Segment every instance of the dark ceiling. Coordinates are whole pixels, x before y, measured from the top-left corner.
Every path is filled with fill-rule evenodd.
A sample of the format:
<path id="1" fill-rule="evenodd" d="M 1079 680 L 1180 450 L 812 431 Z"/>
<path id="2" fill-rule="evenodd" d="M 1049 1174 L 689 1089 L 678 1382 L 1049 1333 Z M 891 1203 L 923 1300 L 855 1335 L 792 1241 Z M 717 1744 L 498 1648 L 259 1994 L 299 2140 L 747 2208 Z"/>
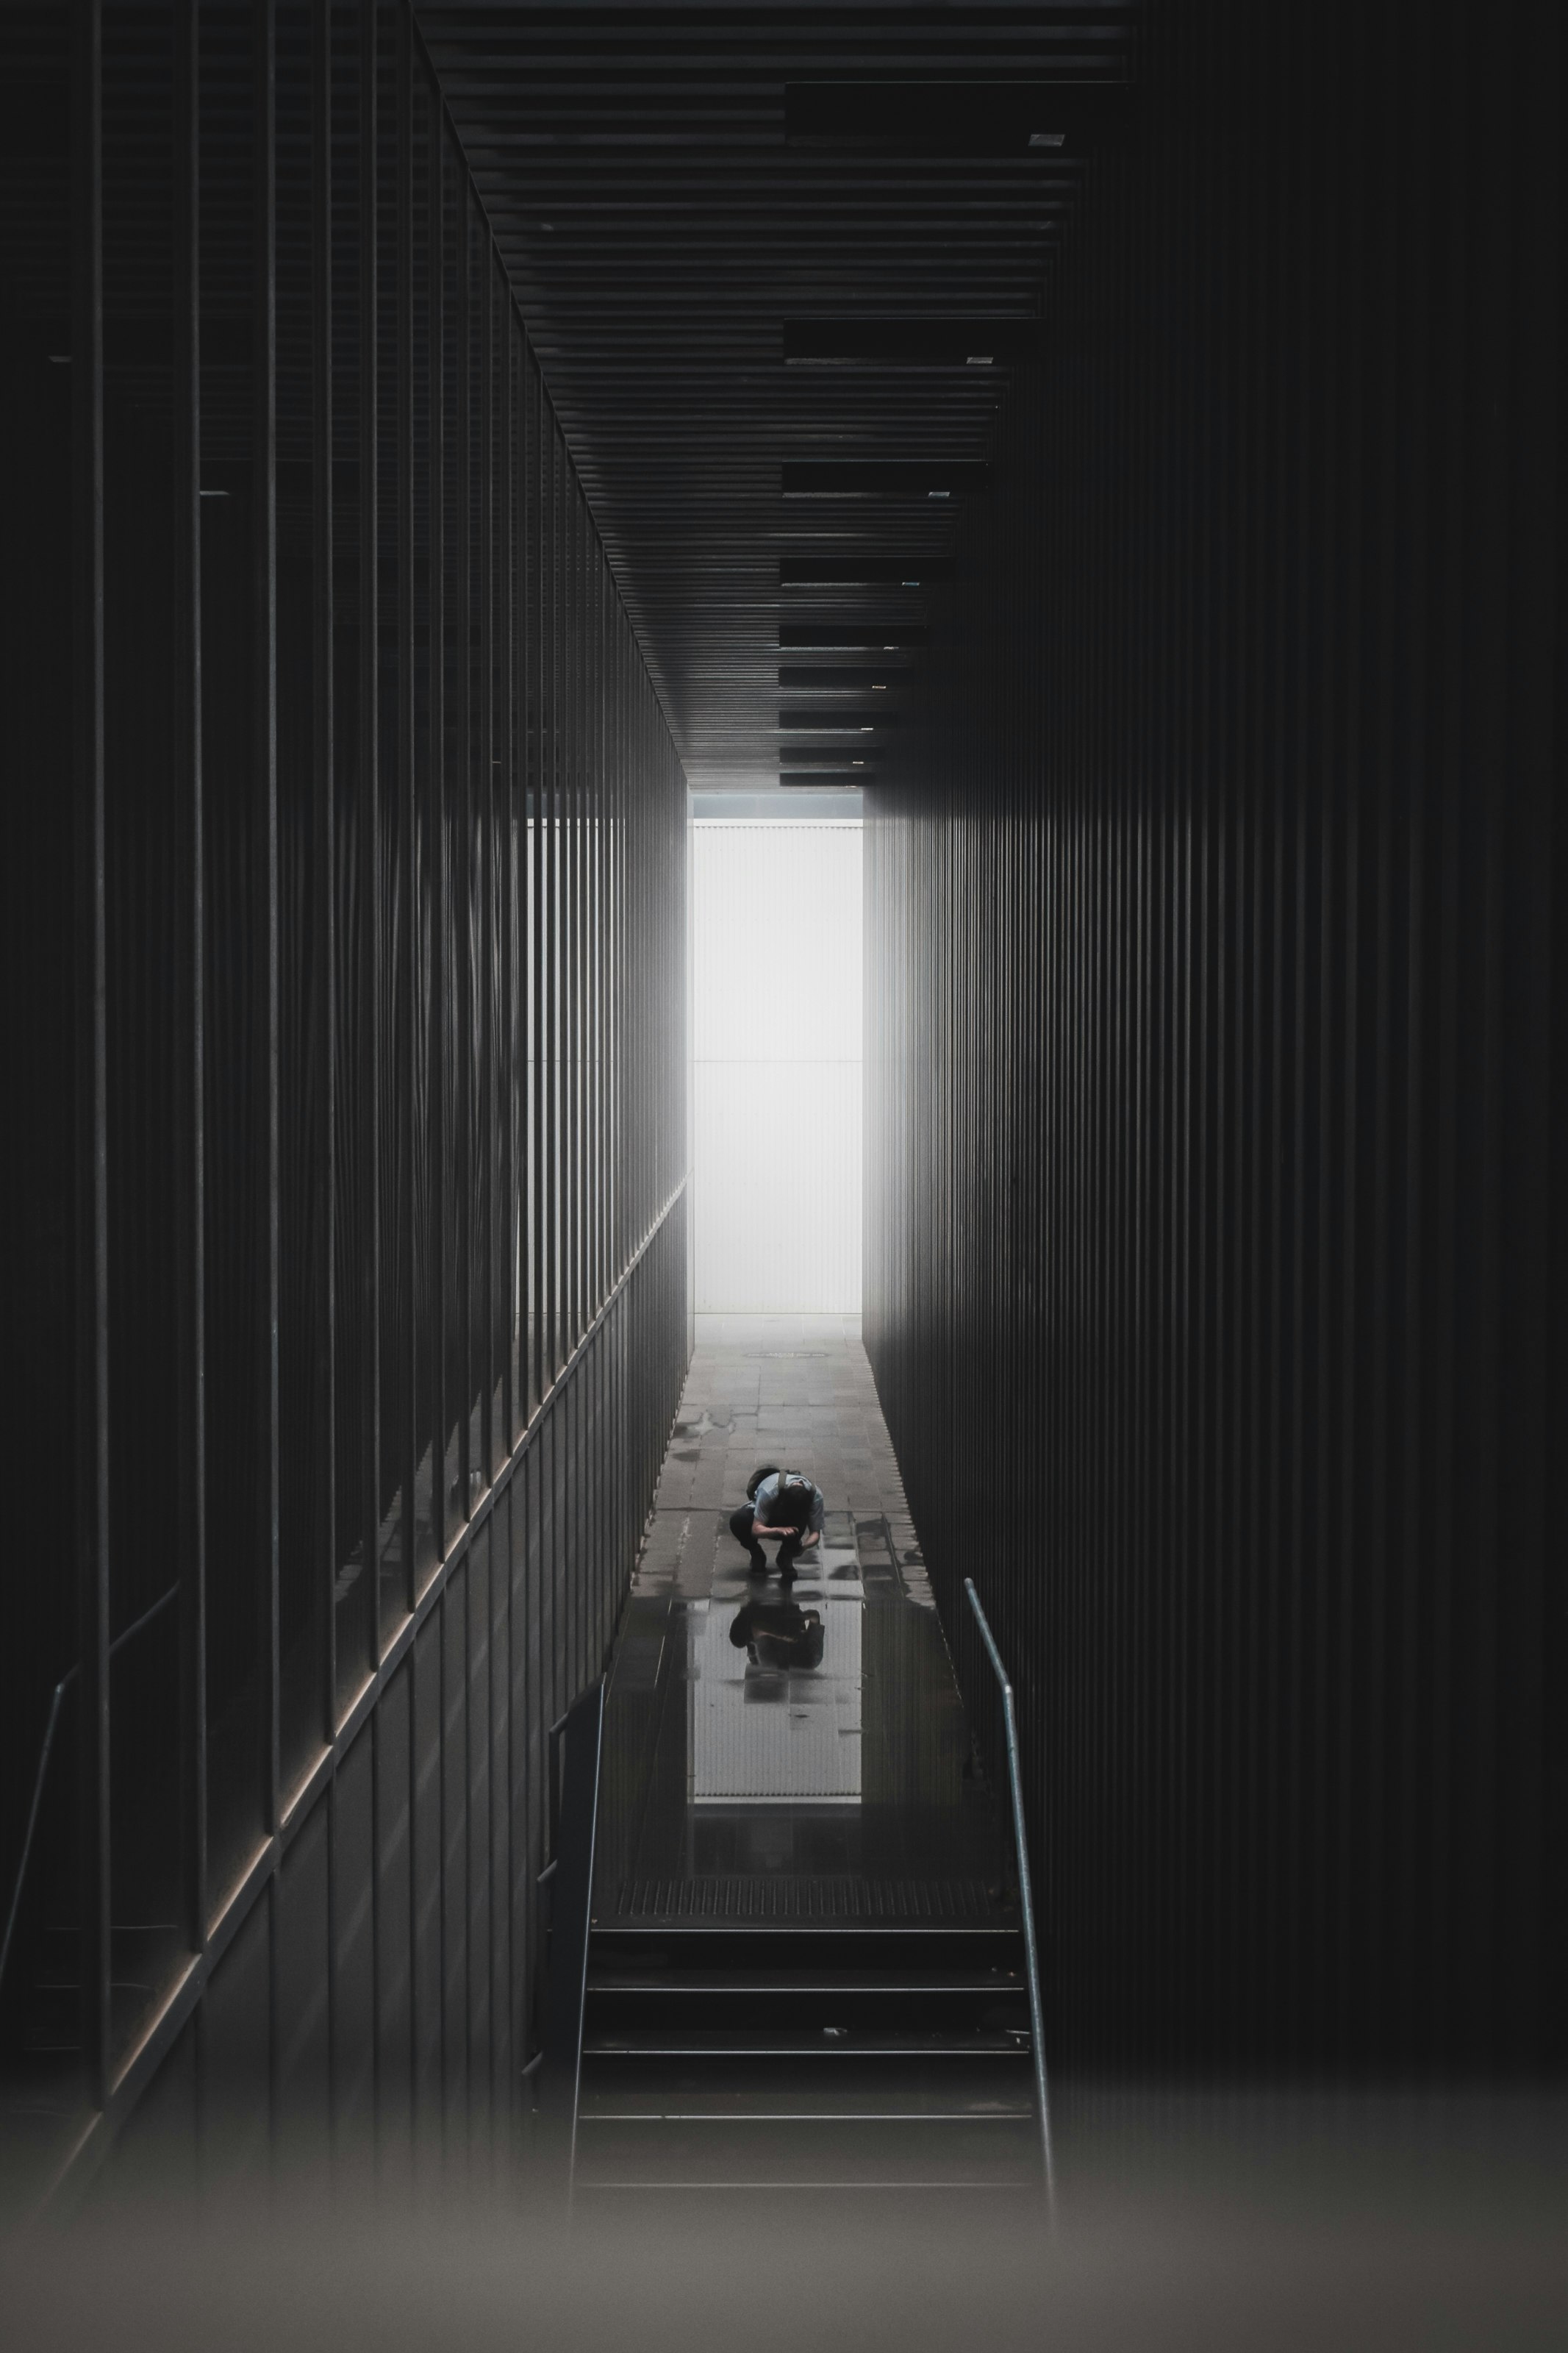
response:
<path id="1" fill-rule="evenodd" d="M 986 467 L 992 421 L 1012 369 L 1035 348 L 1052 267 L 1097 145 L 1118 135 L 1131 72 L 1133 8 L 1122 0 L 1066 9 L 1027 5 L 785 8 L 484 5 L 484 0 L 418 0 L 418 15 L 587 491 L 695 788 L 867 782 L 891 772 L 941 628 L 956 514 L 963 500 L 994 495 Z"/>

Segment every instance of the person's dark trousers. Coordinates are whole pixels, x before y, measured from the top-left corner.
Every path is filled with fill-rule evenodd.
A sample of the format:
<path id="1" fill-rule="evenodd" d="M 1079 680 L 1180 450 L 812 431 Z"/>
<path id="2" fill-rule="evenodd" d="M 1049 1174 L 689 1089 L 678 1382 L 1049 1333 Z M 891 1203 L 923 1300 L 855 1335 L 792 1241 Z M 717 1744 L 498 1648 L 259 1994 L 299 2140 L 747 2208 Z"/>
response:
<path id="1" fill-rule="evenodd" d="M 750 1553 L 753 1568 L 766 1567 L 766 1556 L 753 1535 L 754 1507 L 746 1504 L 731 1515 L 730 1524 L 732 1535 Z M 778 1566 L 782 1573 L 793 1574 L 795 1562 L 803 1546 L 800 1535 L 793 1535 L 781 1542 L 778 1556 Z"/>
<path id="2" fill-rule="evenodd" d="M 730 1525 L 734 1537 L 750 1552 L 752 1568 L 765 1567 L 765 1557 L 761 1546 L 754 1538 L 752 1532 L 755 1514 L 753 1506 L 747 1503 L 731 1515 Z"/>

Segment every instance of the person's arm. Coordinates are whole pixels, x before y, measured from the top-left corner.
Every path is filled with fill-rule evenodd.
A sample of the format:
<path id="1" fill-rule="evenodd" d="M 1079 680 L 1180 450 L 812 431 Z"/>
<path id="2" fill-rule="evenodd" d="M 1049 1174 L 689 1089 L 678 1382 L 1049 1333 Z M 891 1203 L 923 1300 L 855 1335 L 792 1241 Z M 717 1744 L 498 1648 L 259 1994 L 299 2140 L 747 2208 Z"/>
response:
<path id="1" fill-rule="evenodd" d="M 753 1536 L 779 1537 L 795 1531 L 773 1526 L 762 1516 L 763 1505 L 763 1489 L 759 1488 L 758 1494 L 753 1500 L 754 1513 L 752 1533 Z"/>
<path id="2" fill-rule="evenodd" d="M 825 1498 L 820 1489 L 814 1486 L 808 1523 L 803 1540 L 805 1546 L 820 1546 L 823 1535 L 825 1514 Z"/>

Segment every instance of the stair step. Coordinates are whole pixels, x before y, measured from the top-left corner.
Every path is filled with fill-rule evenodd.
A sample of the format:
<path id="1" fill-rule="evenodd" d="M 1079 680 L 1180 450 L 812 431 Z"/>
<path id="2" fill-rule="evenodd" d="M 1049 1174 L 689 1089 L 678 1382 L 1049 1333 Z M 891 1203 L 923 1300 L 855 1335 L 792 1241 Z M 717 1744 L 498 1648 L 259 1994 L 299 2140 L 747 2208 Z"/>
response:
<path id="1" fill-rule="evenodd" d="M 1008 2031 L 976 2026 L 970 2031 L 890 2035 L 849 2030 L 766 2028 L 749 2035 L 721 2028 L 682 2032 L 678 2037 L 658 2032 L 587 2033 L 583 2042 L 583 2056 L 691 2058 L 791 2058 L 885 2057 L 892 2060 L 992 2055 L 1011 2057 L 1028 2052 L 1026 2031 Z"/>
<path id="2" fill-rule="evenodd" d="M 769 1922 L 752 1926 L 686 1923 L 664 1929 L 595 1926 L 591 1939 L 590 1973 L 632 1968 L 660 1978 L 687 1974 L 734 1976 L 752 1982 L 772 1973 L 797 1976 L 806 1971 L 908 1981 L 922 1974 L 1023 1974 L 1025 1946 L 1020 1930 L 1009 1926 L 825 1927 L 819 1925 Z"/>
<path id="3" fill-rule="evenodd" d="M 868 1971 L 805 1968 L 795 1970 L 684 1968 L 657 1973 L 638 1965 L 608 1963 L 590 1968 L 588 1989 L 637 1994 L 719 1993 L 773 1994 L 852 1992 L 869 1994 L 928 1993 L 984 1996 L 1026 1989 L 1021 1971 L 1006 1969 L 974 1970 L 892 1969 L 884 1966 Z"/>
<path id="4" fill-rule="evenodd" d="M 788 2116 L 769 2114 L 745 2119 L 689 2117 L 580 2119 L 574 2179 L 579 2187 L 693 2189 L 944 2185 L 1026 2185 L 1038 2179 L 1037 2142 L 1032 2116 Z"/>
<path id="5" fill-rule="evenodd" d="M 700 1928 L 762 1930 L 812 1928 L 846 1934 L 939 1929 L 1018 1930 L 1017 1910 L 999 1884 L 983 1876 L 893 1875 L 765 1870 L 703 1872 L 599 1885 L 597 1916 L 606 1926 L 668 1933 Z"/>
<path id="6" fill-rule="evenodd" d="M 752 1985 L 737 1978 L 713 1984 L 626 1982 L 599 1979 L 589 1984 L 585 2010 L 585 2031 L 593 2039 L 679 2044 L 720 2035 L 743 2042 L 801 2036 L 808 2046 L 820 2041 L 924 2042 L 934 2036 L 972 2041 L 976 2032 L 1005 2040 L 1029 2030 L 1025 1988 L 1003 1978 L 983 1983 L 973 1978 L 900 1985 L 888 1978 L 876 1983 L 805 1976 L 793 1981 L 770 1971 Z"/>
<path id="7" fill-rule="evenodd" d="M 676 2177 L 638 2179 L 634 2176 L 578 2180 L 575 2189 L 598 2219 L 619 2214 L 627 2223 L 643 2221 L 647 2197 L 655 2193 L 707 2199 L 716 2192 L 724 2192 L 726 2220 L 735 2221 L 752 2200 L 758 2222 L 770 2225 L 776 2221 L 780 2198 L 793 2200 L 793 2221 L 805 2221 L 811 2215 L 810 2200 L 816 2198 L 837 2222 L 846 2198 L 897 2196 L 905 2225 L 929 2201 L 932 2228 L 945 2227 L 951 2211 L 943 2201 L 961 2192 L 985 2200 L 988 2218 L 998 2212 L 1016 2212 L 1021 2223 L 1032 2223 L 1040 2208 L 1039 2179 L 1021 2174 L 941 2177 L 933 2170 L 915 2179 L 900 2179 L 874 2173 L 833 2179 L 825 2172 L 802 2179 L 751 2179 L 699 2180 Z"/>
<path id="8" fill-rule="evenodd" d="M 1016 2113 L 1030 2108 L 1033 2079 L 1026 2055 L 971 2051 L 889 2054 L 798 2052 L 584 2054 L 580 2082 L 580 2112 L 745 2114 L 750 2112 L 820 2114 L 871 2110 L 915 2115 L 937 2112 Z"/>
<path id="9" fill-rule="evenodd" d="M 994 2087 L 884 2083 L 809 2087 L 798 2084 L 714 2086 L 678 2085 L 654 2090 L 615 2083 L 589 2090 L 579 2106 L 579 2122 L 702 2123 L 773 2121 L 781 2123 L 849 2122 L 975 2122 L 1029 2120 L 1034 2116 L 1026 2084 L 1011 2092 Z"/>

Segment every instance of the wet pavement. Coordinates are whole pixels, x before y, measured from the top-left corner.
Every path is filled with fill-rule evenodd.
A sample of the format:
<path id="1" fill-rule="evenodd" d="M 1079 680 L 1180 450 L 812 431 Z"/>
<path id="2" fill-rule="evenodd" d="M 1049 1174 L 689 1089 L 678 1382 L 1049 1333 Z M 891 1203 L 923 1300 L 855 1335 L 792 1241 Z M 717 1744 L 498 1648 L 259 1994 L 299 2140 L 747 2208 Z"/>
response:
<path id="1" fill-rule="evenodd" d="M 698 1318 L 698 1345 L 615 1656 L 606 1702 L 594 1907 L 595 1925 L 980 1926 L 1009 1923 L 991 1805 L 971 1767 L 968 1729 L 855 1317 L 710 1316 Z M 822 1545 L 801 1555 L 793 1577 L 756 1575 L 727 1523 L 763 1463 L 805 1472 L 823 1489 L 827 1507 Z"/>

